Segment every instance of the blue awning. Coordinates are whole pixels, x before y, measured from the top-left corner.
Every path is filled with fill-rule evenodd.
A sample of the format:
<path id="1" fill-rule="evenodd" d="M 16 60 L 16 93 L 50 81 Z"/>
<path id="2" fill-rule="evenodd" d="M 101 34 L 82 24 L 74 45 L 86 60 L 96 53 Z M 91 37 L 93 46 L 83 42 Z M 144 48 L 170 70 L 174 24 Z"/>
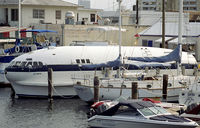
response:
<path id="1" fill-rule="evenodd" d="M 31 29 L 33 30 L 24 30 L 19 32 L 36 32 L 41 33 L 48 32 L 52 32 L 57 33 L 57 31 L 49 30 L 36 29 Z"/>

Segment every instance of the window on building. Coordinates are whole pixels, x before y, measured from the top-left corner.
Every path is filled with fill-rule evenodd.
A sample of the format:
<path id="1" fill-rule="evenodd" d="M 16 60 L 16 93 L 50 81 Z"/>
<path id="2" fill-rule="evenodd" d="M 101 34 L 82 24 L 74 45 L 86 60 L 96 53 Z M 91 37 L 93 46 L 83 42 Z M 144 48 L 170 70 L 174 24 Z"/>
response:
<path id="1" fill-rule="evenodd" d="M 11 21 L 18 21 L 18 9 L 11 9 Z"/>
<path id="2" fill-rule="evenodd" d="M 33 18 L 39 18 L 44 19 L 45 15 L 45 11 L 43 10 L 37 9 L 33 9 Z"/>
<path id="3" fill-rule="evenodd" d="M 143 7 L 143 10 L 148 10 L 148 7 Z"/>
<path id="4" fill-rule="evenodd" d="M 91 14 L 90 18 L 91 20 L 91 22 L 95 22 L 95 14 Z"/>
<path id="5" fill-rule="evenodd" d="M 60 10 L 56 10 L 56 19 L 61 19 L 61 11 Z"/>
<path id="6" fill-rule="evenodd" d="M 148 46 L 148 40 L 142 40 L 142 46 Z"/>

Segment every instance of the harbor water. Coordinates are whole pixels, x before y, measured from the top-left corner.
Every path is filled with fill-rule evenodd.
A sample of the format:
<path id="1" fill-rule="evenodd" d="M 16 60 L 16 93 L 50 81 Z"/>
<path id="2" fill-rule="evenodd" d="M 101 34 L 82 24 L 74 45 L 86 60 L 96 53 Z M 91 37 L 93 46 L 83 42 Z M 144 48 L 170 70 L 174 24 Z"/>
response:
<path id="1" fill-rule="evenodd" d="M 0 128 L 87 128 L 87 112 L 89 108 L 88 104 L 84 102 L 77 98 L 69 99 L 55 99 L 54 98 L 53 103 L 51 107 L 47 99 L 14 99 L 14 100 L 10 98 L 11 91 L 10 88 L 0 88 Z"/>
<path id="2" fill-rule="evenodd" d="M 83 101 L 82 102 L 79 98 L 67 99 L 55 99 L 53 100 L 53 104 L 51 106 L 47 99 L 32 99 L 28 98 L 24 99 L 19 99 L 15 98 L 15 99 L 10 98 L 11 93 L 11 89 L 9 88 L 0 88 L 0 128 L 88 128 L 87 119 L 87 113 L 89 109 L 89 105 Z"/>

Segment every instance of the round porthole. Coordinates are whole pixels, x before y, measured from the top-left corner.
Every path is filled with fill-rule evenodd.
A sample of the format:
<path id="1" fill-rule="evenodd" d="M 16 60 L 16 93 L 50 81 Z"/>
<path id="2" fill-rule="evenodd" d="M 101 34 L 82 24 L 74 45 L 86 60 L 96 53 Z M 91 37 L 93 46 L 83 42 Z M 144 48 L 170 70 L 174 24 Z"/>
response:
<path id="1" fill-rule="evenodd" d="M 182 93 L 182 96 L 186 95 L 184 94 L 186 93 Z"/>
<path id="2" fill-rule="evenodd" d="M 200 94 L 197 96 L 200 97 Z"/>
<path id="3" fill-rule="evenodd" d="M 148 85 L 146 86 L 148 89 L 152 87 L 152 85 Z"/>
<path id="4" fill-rule="evenodd" d="M 170 83 L 168 83 L 168 87 L 172 87 L 172 84 Z"/>

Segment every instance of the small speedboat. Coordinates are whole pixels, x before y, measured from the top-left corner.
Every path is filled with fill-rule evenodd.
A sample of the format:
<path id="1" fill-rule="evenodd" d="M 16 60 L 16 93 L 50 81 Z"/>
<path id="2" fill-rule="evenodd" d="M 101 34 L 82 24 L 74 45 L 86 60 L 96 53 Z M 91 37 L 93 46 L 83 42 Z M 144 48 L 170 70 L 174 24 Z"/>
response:
<path id="1" fill-rule="evenodd" d="M 134 128 L 132 127 L 139 128 L 194 128 L 198 126 L 199 125 L 195 122 L 189 119 L 174 115 L 168 112 L 168 111 L 161 107 L 149 101 L 135 100 L 124 100 L 126 101 L 122 101 L 116 102 L 118 101 L 111 102 L 113 101 L 107 101 L 98 103 L 94 103 L 96 104 L 92 106 L 92 112 L 91 116 L 88 120 L 88 124 L 90 127 L 113 128 Z"/>

